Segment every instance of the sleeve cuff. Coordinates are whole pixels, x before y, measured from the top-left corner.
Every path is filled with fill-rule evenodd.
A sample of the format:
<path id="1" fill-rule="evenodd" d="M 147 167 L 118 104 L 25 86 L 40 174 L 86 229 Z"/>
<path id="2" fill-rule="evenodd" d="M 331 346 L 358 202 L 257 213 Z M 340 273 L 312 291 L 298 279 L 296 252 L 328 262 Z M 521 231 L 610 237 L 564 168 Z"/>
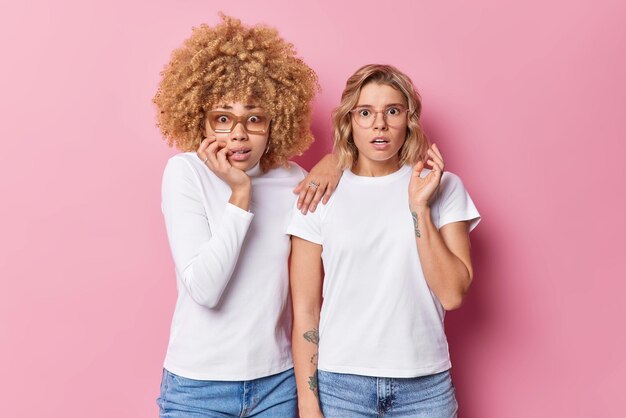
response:
<path id="1" fill-rule="evenodd" d="M 254 216 L 254 214 L 239 207 L 233 204 L 229 203 L 227 203 L 226 208 L 226 213 L 230 216 L 241 219 L 242 220 L 246 220 L 250 222 Z"/>
<path id="2" fill-rule="evenodd" d="M 463 215 L 455 216 L 451 216 L 444 218 L 440 219 L 440 224 L 438 229 L 440 229 L 447 224 L 455 222 L 469 221 L 468 222 L 469 227 L 468 230 L 470 232 L 480 223 L 481 217 L 476 211 L 475 213 L 471 213 Z"/>
<path id="3" fill-rule="evenodd" d="M 322 246 L 322 242 L 321 237 L 309 233 L 298 229 L 297 228 L 289 227 L 286 232 L 289 235 L 295 236 L 311 242 Z"/>

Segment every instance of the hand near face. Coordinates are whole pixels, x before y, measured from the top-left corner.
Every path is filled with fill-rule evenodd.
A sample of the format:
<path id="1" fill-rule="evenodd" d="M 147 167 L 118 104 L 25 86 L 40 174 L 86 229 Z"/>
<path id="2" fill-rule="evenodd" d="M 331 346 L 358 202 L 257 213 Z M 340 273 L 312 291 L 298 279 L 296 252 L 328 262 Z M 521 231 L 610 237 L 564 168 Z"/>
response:
<path id="1" fill-rule="evenodd" d="M 227 149 L 225 145 L 216 140 L 215 136 L 209 136 L 202 141 L 197 151 L 198 156 L 208 167 L 212 171 L 222 180 L 228 184 L 232 191 L 242 190 L 250 187 L 251 181 L 248 175 L 242 170 L 231 165 L 227 158 Z"/>
<path id="2" fill-rule="evenodd" d="M 425 166 L 422 161 L 417 162 L 413 169 L 413 173 L 409 185 L 409 203 L 411 211 L 414 211 L 421 207 L 425 207 L 429 205 L 429 201 L 435 193 L 439 186 L 444 169 L 444 163 L 443 158 L 437 146 L 434 143 L 427 151 L 428 157 L 427 164 L 431 167 L 431 171 L 424 178 L 420 177 L 421 173 Z"/>

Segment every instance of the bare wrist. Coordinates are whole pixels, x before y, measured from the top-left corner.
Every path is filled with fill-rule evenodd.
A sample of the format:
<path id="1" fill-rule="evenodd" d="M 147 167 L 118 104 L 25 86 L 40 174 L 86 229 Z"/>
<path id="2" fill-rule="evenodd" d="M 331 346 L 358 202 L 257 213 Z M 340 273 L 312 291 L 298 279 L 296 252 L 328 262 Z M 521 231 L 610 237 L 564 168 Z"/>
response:
<path id="1" fill-rule="evenodd" d="M 249 206 L 251 193 L 251 187 L 243 187 L 233 188 L 229 201 L 229 203 L 239 207 L 244 210 L 249 210 Z"/>
<path id="2" fill-rule="evenodd" d="M 418 215 L 422 215 L 426 214 L 430 212 L 430 208 L 427 203 L 421 203 L 417 204 L 414 204 L 410 206 L 410 211 L 413 213 L 417 213 Z"/>
<path id="3" fill-rule="evenodd" d="M 244 180 L 238 180 L 238 183 L 233 184 L 229 184 L 230 188 L 233 193 L 237 192 L 240 193 L 249 193 L 251 188 L 251 181 L 249 177 L 248 177 Z"/>

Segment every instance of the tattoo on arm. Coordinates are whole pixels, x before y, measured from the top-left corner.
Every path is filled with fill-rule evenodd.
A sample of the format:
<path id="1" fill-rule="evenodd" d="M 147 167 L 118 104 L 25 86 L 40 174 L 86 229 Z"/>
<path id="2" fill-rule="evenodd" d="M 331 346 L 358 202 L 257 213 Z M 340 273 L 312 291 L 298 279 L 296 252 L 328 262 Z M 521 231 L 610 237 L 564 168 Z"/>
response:
<path id="1" fill-rule="evenodd" d="M 318 397 L 318 392 L 317 375 L 315 374 L 309 377 L 309 379 L 308 384 L 309 382 L 309 389 L 314 392 L 315 396 Z"/>
<path id="2" fill-rule="evenodd" d="M 303 334 L 304 339 L 318 346 L 319 346 L 319 330 L 316 328 L 308 331 Z M 310 376 L 308 381 L 310 390 L 313 391 L 314 395 L 319 398 L 318 391 L 317 370 L 315 370 L 314 375 Z M 318 361 L 318 353 L 314 353 L 309 362 L 317 367 Z"/>
<path id="3" fill-rule="evenodd" d="M 418 238 L 422 237 L 421 236 L 421 233 L 419 229 L 418 222 L 418 216 L 416 212 L 412 211 L 411 210 L 412 220 L 413 218 L 415 236 Z"/>
<path id="4" fill-rule="evenodd" d="M 319 345 L 319 332 L 317 328 L 313 328 L 315 329 L 308 331 L 303 334 L 303 337 L 308 341 L 316 345 Z"/>

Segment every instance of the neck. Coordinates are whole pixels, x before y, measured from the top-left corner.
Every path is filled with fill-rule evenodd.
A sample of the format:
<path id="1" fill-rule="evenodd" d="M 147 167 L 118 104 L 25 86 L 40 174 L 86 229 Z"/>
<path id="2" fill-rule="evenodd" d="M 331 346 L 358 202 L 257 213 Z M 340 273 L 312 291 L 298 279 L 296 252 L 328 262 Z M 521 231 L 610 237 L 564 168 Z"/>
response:
<path id="1" fill-rule="evenodd" d="M 359 156 L 359 158 L 351 171 L 358 176 L 375 177 L 379 177 L 388 175 L 397 171 L 400 167 L 398 155 L 385 161 L 377 161 L 367 160 Z"/>

